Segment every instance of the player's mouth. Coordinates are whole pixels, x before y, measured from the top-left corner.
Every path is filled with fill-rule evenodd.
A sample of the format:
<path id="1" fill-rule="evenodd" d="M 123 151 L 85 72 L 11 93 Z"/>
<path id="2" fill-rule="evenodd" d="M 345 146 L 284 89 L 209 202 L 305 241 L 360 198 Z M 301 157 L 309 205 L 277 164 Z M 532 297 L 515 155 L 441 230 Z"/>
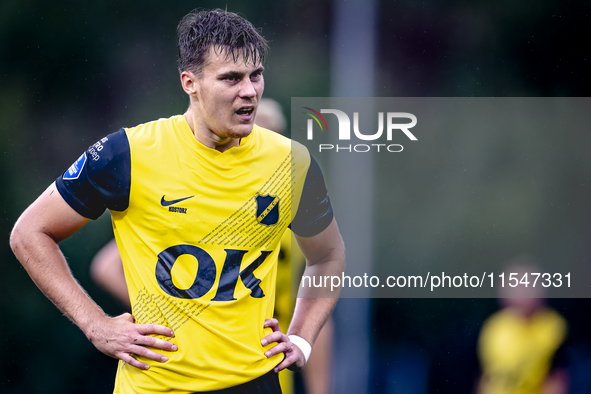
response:
<path id="1" fill-rule="evenodd" d="M 242 107 L 235 112 L 238 116 L 240 118 L 244 120 L 250 120 L 253 118 L 254 110 L 254 106 L 249 106 L 245 107 Z"/>

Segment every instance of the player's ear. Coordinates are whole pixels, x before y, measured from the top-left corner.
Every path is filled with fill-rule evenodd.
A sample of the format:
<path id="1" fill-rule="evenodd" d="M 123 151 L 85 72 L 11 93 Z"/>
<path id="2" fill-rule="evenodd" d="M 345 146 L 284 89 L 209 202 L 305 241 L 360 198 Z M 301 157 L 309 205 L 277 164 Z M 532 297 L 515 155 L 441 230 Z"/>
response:
<path id="1" fill-rule="evenodd" d="M 193 72 L 189 71 L 183 71 L 180 77 L 183 90 L 190 96 L 194 96 L 197 92 L 197 77 Z"/>

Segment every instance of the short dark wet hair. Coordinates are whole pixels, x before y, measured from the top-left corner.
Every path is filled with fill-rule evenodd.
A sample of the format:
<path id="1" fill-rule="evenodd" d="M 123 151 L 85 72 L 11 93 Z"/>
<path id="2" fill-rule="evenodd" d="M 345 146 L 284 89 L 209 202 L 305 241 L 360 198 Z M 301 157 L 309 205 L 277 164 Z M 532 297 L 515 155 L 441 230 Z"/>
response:
<path id="1" fill-rule="evenodd" d="M 234 13 L 218 9 L 212 10 L 197 10 L 186 15 L 180 22 L 177 28 L 178 50 L 179 55 L 178 62 L 179 73 L 190 71 L 198 75 L 203 71 L 210 48 L 219 54 L 225 53 L 228 58 L 230 54 L 235 62 L 242 56 L 245 62 L 255 65 L 266 62 L 268 51 L 268 46 L 267 42 L 258 30 L 246 19 Z"/>

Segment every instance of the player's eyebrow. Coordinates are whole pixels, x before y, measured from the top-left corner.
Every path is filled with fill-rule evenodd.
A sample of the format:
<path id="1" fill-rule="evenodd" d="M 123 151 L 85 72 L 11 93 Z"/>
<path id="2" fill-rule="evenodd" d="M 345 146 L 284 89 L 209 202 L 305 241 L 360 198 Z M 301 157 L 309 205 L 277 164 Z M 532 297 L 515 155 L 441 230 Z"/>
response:
<path id="1" fill-rule="evenodd" d="M 241 77 L 245 74 L 235 71 L 230 71 L 218 75 L 218 78 L 222 79 L 227 78 L 243 78 Z"/>
<path id="2" fill-rule="evenodd" d="M 241 78 L 248 73 L 244 73 L 236 71 L 229 71 L 218 75 L 219 80 L 220 79 L 229 78 Z M 262 73 L 264 71 L 264 67 L 260 66 L 251 73 L 250 74 Z"/>

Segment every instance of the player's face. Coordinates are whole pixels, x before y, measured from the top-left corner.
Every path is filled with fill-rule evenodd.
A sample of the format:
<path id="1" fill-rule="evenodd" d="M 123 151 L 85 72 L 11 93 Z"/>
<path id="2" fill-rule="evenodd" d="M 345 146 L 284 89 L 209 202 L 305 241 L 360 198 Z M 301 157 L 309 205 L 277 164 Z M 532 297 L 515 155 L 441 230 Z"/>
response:
<path id="1" fill-rule="evenodd" d="M 257 107 L 264 89 L 263 68 L 261 64 L 254 65 L 250 63 L 246 64 L 241 56 L 236 63 L 232 57 L 224 53 L 218 54 L 211 50 L 201 76 L 197 78 L 196 105 L 196 111 L 198 115 L 201 131 L 207 133 L 212 133 L 211 137 L 218 138 L 220 143 L 224 143 L 229 139 L 242 138 L 248 136 L 252 130 Z"/>

